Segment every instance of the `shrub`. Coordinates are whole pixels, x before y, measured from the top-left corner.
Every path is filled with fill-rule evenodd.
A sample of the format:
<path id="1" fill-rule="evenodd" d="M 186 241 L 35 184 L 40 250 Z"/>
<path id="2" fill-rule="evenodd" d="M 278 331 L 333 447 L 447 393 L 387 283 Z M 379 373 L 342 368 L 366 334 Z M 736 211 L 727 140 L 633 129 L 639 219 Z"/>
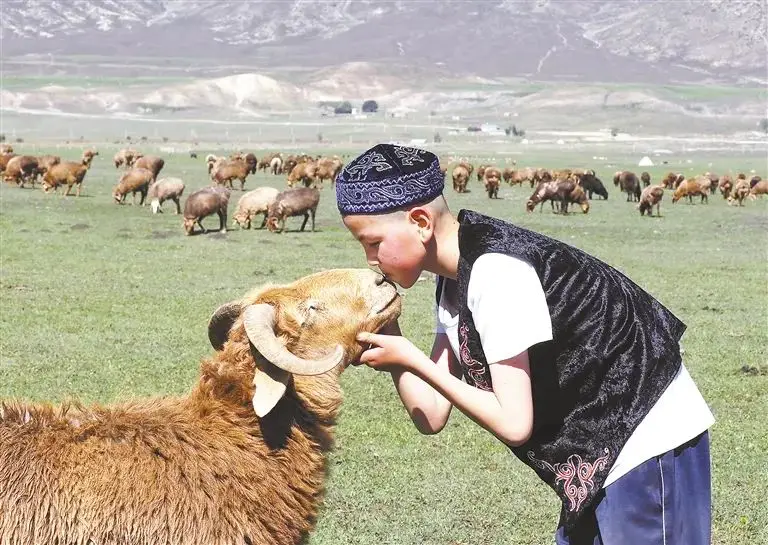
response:
<path id="1" fill-rule="evenodd" d="M 367 113 L 376 113 L 378 110 L 378 103 L 374 100 L 366 100 L 362 105 L 362 112 Z"/>
<path id="2" fill-rule="evenodd" d="M 334 109 L 334 114 L 352 114 L 352 106 L 349 101 L 345 101 L 337 105 Z"/>

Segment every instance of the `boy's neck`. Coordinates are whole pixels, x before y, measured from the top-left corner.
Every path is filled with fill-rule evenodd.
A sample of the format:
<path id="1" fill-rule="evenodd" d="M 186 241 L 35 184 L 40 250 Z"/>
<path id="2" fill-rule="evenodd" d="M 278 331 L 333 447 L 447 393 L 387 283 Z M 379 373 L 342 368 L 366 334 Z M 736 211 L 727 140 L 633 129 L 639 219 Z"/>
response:
<path id="1" fill-rule="evenodd" d="M 430 258 L 425 269 L 438 275 L 453 279 L 457 278 L 458 263 L 460 254 L 459 249 L 458 233 L 460 224 L 452 215 L 448 215 L 442 222 L 436 226 L 430 250 Z"/>

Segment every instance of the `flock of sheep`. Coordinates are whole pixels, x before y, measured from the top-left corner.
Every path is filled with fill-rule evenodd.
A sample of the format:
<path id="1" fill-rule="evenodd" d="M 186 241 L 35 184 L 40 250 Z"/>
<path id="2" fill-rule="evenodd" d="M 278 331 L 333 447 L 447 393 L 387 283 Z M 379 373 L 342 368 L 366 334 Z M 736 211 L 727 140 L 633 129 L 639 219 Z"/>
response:
<path id="1" fill-rule="evenodd" d="M 259 159 L 252 153 L 235 153 L 227 157 L 207 156 L 205 160 L 212 185 L 196 191 L 187 197 L 183 211 L 183 226 L 186 234 L 193 234 L 197 225 L 205 232 L 202 221 L 207 216 L 218 215 L 219 230 L 225 233 L 231 192 L 236 181 L 243 192 L 247 177 L 260 171 L 285 176 L 288 189 L 283 191 L 270 187 L 263 187 L 244 193 L 237 204 L 233 223 L 248 230 L 258 216 L 263 215 L 260 226 L 281 233 L 288 217 L 303 216 L 302 232 L 310 220 L 314 232 L 316 211 L 324 181 L 333 184 L 344 163 L 340 157 L 268 154 Z M 453 162 L 450 174 L 455 192 L 465 193 L 473 173 L 482 184 L 489 198 L 498 198 L 502 180 L 512 186 L 528 183 L 534 191 L 524 205 L 529 212 L 549 201 L 554 212 L 566 214 L 571 203 L 586 213 L 590 210 L 590 200 L 596 195 L 607 200 L 608 191 L 593 169 L 551 169 L 513 166 L 502 169 L 483 163 L 476 168 L 467 161 Z M 683 174 L 670 172 L 657 185 L 651 185 L 651 174 L 620 171 L 613 175 L 614 186 L 627 195 L 627 201 L 635 201 L 641 214 L 653 215 L 654 205 L 658 216 L 665 189 L 671 190 L 673 204 L 686 196 L 691 203 L 694 196 L 700 196 L 702 203 L 718 190 L 729 203 L 743 206 L 745 199 L 768 193 L 768 183 L 759 176 L 704 174 L 686 178 Z M 132 149 L 122 149 L 113 157 L 114 167 L 126 169 L 113 190 L 114 201 L 123 205 L 129 192 L 135 205 L 137 193 L 143 206 L 148 198 L 154 213 L 162 212 L 163 202 L 174 201 L 177 215 L 182 213 L 181 198 L 186 185 L 178 178 L 157 179 L 165 164 L 164 158 L 144 154 Z M 45 193 L 63 188 L 65 197 L 74 188 L 79 196 L 85 175 L 98 151 L 86 149 L 80 162 L 63 161 L 57 156 L 15 155 L 9 145 L 0 150 L 0 168 L 6 181 L 23 187 L 27 184 L 34 186 L 38 176 L 42 176 L 42 186 Z M 440 166 L 443 173 L 448 177 L 448 166 Z"/>
<path id="2" fill-rule="evenodd" d="M 333 182 L 343 164 L 339 157 L 317 157 L 274 154 L 265 156 L 259 162 L 253 153 L 236 153 L 227 158 L 210 155 L 205 159 L 212 184 L 196 191 L 187 197 L 183 212 L 183 227 L 187 234 L 193 234 L 197 225 L 205 232 L 202 221 L 206 216 L 217 215 L 219 219 L 219 230 L 225 232 L 233 181 L 240 180 L 240 189 L 244 191 L 247 176 L 261 170 L 268 170 L 276 175 L 287 174 L 288 190 L 282 191 L 269 187 L 261 187 L 244 193 L 238 201 L 233 223 L 248 230 L 257 216 L 264 214 L 261 226 L 275 232 L 283 232 L 287 217 L 303 216 L 302 232 L 311 219 L 311 230 L 315 230 L 315 216 L 324 179 Z M 186 185 L 180 178 L 157 178 L 165 165 L 164 158 L 143 154 L 133 149 L 122 149 L 113 158 L 115 168 L 126 168 L 111 193 L 116 203 L 124 204 L 128 194 L 132 195 L 134 205 L 138 194 L 141 207 L 150 199 L 153 213 L 161 213 L 164 202 L 173 201 L 177 215 L 182 213 L 181 200 Z M 34 188 L 38 177 L 42 177 L 42 188 L 46 193 L 66 187 L 62 195 L 67 196 L 74 186 L 78 197 L 86 174 L 98 151 L 86 149 L 80 162 L 63 162 L 59 156 L 16 155 L 11 146 L 4 146 L 0 151 L 0 169 L 6 182 L 23 187 L 28 184 Z M 300 182 L 304 187 L 293 187 Z"/>
<path id="3" fill-rule="evenodd" d="M 737 203 L 741 207 L 748 196 L 753 199 L 768 192 L 768 182 L 756 174 L 748 180 L 746 174 L 740 173 L 734 177 L 729 174 L 719 176 L 710 172 L 688 178 L 681 173 L 670 172 L 656 185 L 651 185 L 651 175 L 645 171 L 638 177 L 636 173 L 624 170 L 615 172 L 613 178 L 614 185 L 627 195 L 627 202 L 636 201 L 641 215 L 652 215 L 654 205 L 659 216 L 660 205 L 665 189 L 673 190 L 672 203 L 687 196 L 691 203 L 694 196 L 700 196 L 702 202 L 708 202 L 708 194 L 714 194 L 718 189 L 729 204 Z M 590 210 L 589 201 L 595 194 L 605 199 L 609 198 L 607 190 L 593 169 L 506 168 L 502 171 L 495 166 L 480 165 L 476 172 L 477 180 L 482 183 L 489 198 L 498 198 L 498 191 L 502 180 L 511 186 L 529 183 L 534 192 L 525 204 L 528 212 L 549 200 L 554 211 L 567 214 L 569 204 L 577 204 L 585 214 Z M 462 161 L 452 168 L 451 174 L 454 190 L 458 193 L 465 193 L 475 167 L 466 161 Z M 447 167 L 440 168 L 447 174 Z"/>

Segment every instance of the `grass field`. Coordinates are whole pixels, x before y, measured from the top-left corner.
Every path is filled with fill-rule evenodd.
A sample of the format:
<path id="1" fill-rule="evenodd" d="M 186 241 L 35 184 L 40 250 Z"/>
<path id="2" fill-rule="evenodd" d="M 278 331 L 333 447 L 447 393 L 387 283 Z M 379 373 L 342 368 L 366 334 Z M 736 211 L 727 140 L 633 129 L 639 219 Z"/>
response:
<path id="1" fill-rule="evenodd" d="M 243 231 L 187 237 L 168 204 L 164 215 L 152 216 L 148 207 L 117 206 L 109 195 L 118 175 L 110 163 L 113 150 L 103 149 L 86 178 L 82 198 L 64 198 L 1 184 L 0 196 L 0 396 L 57 402 L 74 397 L 106 403 L 136 396 L 183 394 L 196 379 L 199 359 L 211 352 L 205 330 L 212 309 L 263 283 L 286 281 L 325 268 L 365 266 L 362 251 L 341 224 L 330 189 L 323 189 L 316 232 L 296 233 L 300 219 L 289 220 L 289 232 L 279 235 L 263 231 Z M 672 204 L 669 192 L 662 201 L 662 218 L 644 218 L 610 184 L 612 170 L 621 167 L 638 169 L 629 154 L 597 169 L 611 193 L 609 201 L 594 201 L 590 213 L 562 217 L 549 212 L 526 214 L 523 205 L 531 189 L 502 187 L 500 200 L 488 201 L 475 180 L 468 195 L 447 194 L 452 209 L 467 207 L 500 217 L 580 247 L 624 271 L 686 322 L 685 362 L 718 419 L 712 430 L 715 544 L 768 544 L 767 462 L 768 370 L 768 200 L 748 201 L 745 207 L 729 207 L 718 194 L 706 205 Z M 354 367 L 341 376 L 345 396 L 323 509 L 310 545 L 363 544 L 550 544 L 560 510 L 555 496 L 501 444 L 456 412 L 444 432 L 434 437 L 421 437 L 411 425 L 386 375 Z M 433 283 L 424 280 L 408 292 L 401 321 L 404 333 L 426 351 L 430 346 L 433 326 Z M 765 157 L 717 157 L 670 158 L 670 165 L 649 169 L 655 179 L 668 169 L 728 171 L 753 168 L 766 177 Z M 187 194 L 208 183 L 201 154 L 197 161 L 184 156 L 166 157 L 165 176 L 181 176 L 187 183 Z M 592 157 L 552 153 L 518 159 L 518 164 L 589 166 Z M 284 180 L 259 174 L 246 184 L 284 186 Z M 363 150 L 332 150 L 341 154 Z M 230 214 L 239 194 L 234 192 Z"/>

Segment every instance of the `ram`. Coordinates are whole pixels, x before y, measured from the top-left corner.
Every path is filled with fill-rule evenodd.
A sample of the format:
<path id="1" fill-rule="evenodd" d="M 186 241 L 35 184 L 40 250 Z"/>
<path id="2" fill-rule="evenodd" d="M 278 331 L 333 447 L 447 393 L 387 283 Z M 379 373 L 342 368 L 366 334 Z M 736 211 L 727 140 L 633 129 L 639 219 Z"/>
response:
<path id="1" fill-rule="evenodd" d="M 0 402 L 0 544 L 57 544 L 292 545 L 305 542 L 315 523 L 324 490 L 328 452 L 332 449 L 335 424 L 342 401 L 339 376 L 346 367 L 359 359 L 362 349 L 355 339 L 360 331 L 376 332 L 399 316 L 401 301 L 394 286 L 371 270 L 327 270 L 282 286 L 269 286 L 219 308 L 209 321 L 208 337 L 216 353 L 201 362 L 199 377 L 186 396 L 138 400 L 107 406 L 29 404 L 18 401 Z"/>

